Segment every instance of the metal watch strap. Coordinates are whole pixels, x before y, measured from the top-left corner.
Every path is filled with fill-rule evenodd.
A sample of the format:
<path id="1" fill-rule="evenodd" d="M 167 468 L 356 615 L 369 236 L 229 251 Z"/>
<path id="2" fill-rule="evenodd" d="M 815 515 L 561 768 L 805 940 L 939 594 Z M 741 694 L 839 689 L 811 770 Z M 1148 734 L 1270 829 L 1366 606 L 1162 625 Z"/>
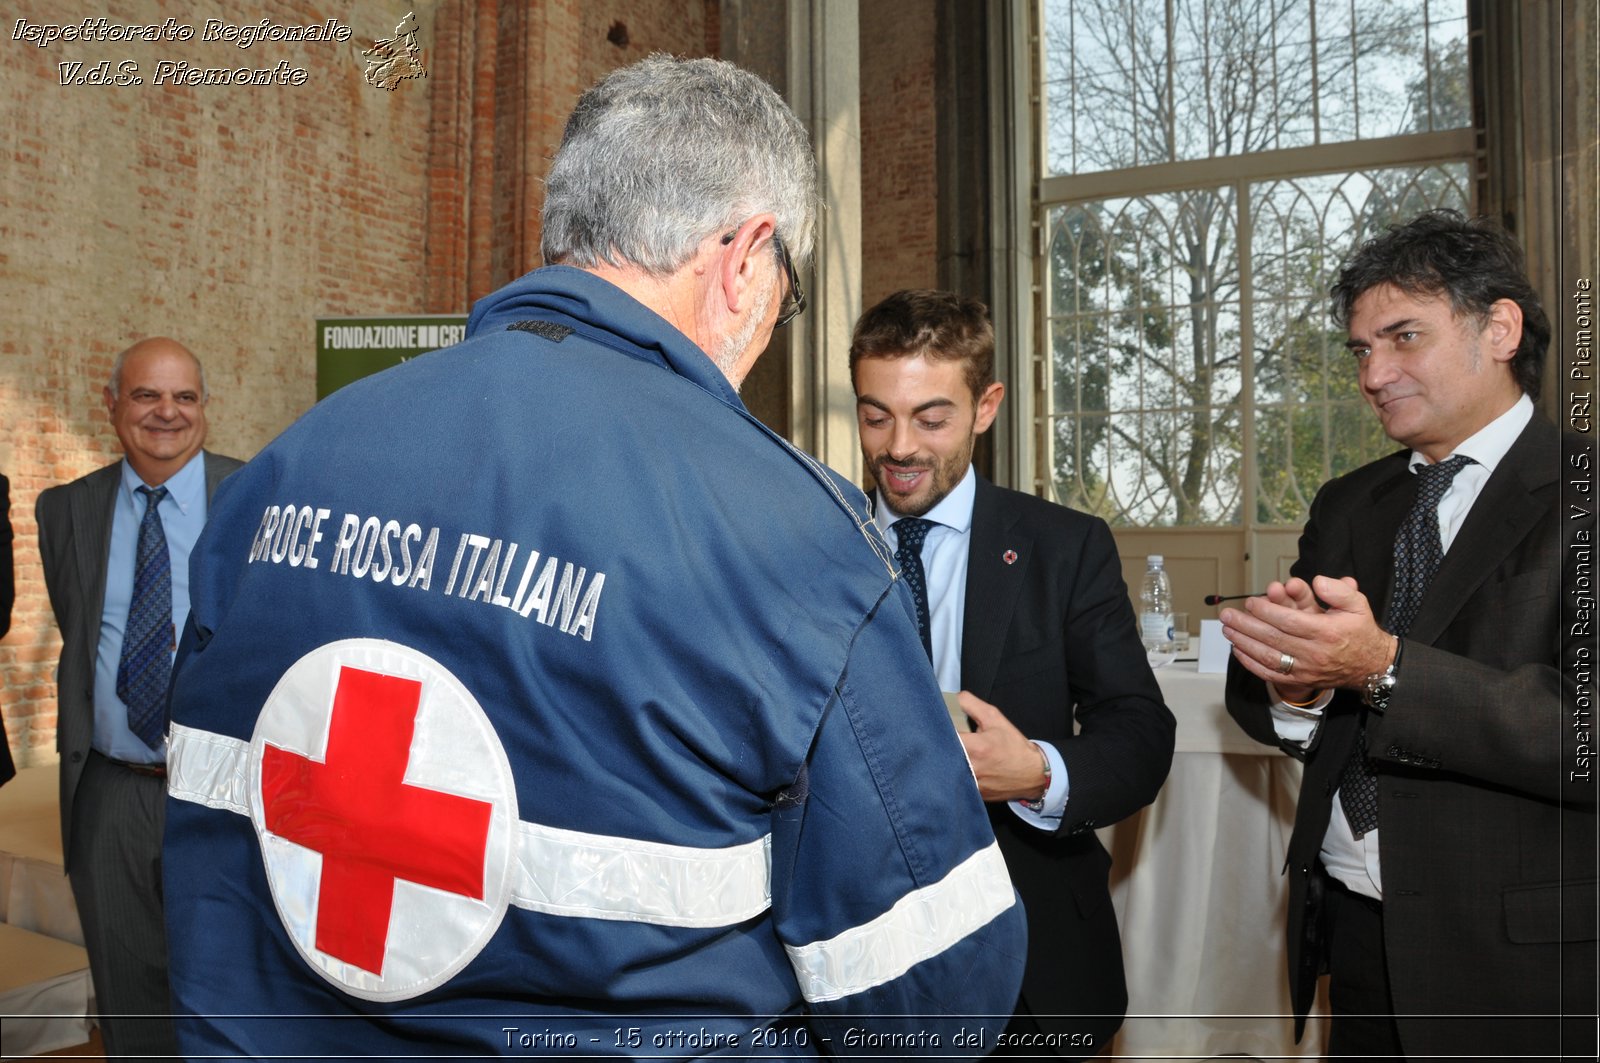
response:
<path id="1" fill-rule="evenodd" d="M 1049 757 L 1038 742 L 1031 742 L 1039 753 L 1043 762 L 1043 771 L 1045 778 L 1045 788 L 1037 800 L 1022 800 L 1020 803 L 1031 812 L 1035 814 L 1042 814 L 1044 809 L 1044 801 L 1049 791 L 1053 777 L 1053 771 Z"/>

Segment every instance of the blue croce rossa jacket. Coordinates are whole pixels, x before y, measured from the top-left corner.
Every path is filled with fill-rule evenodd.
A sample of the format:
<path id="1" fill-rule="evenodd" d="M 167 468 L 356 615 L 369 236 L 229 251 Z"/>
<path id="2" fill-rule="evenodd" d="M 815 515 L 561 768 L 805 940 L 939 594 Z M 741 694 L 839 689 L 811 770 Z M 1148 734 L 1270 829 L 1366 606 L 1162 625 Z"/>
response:
<path id="1" fill-rule="evenodd" d="M 185 1055 L 415 1055 L 418 1051 L 641 1055 L 981 1054 L 1013 1010 L 1025 952 L 1024 919 L 917 635 L 912 605 L 858 490 L 760 425 L 704 353 L 652 311 L 592 273 L 549 266 L 477 303 L 465 341 L 350 385 L 318 404 L 219 489 L 191 564 L 191 618 L 175 671 L 164 871 L 174 1006 Z"/>

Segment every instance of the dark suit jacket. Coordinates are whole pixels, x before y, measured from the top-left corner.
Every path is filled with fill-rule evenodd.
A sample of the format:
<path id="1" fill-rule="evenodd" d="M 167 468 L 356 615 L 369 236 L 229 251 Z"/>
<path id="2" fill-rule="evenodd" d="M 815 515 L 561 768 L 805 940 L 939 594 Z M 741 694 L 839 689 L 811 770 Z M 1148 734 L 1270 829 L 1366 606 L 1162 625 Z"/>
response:
<path id="1" fill-rule="evenodd" d="M 1561 623 L 1561 588 L 1574 586 L 1579 554 L 1564 545 L 1582 526 L 1560 512 L 1561 452 L 1555 427 L 1536 415 L 1486 483 L 1430 585 L 1404 646 L 1399 678 L 1386 712 L 1368 720 L 1368 745 L 1377 770 L 1387 960 L 1400 1035 L 1408 1054 L 1521 1054 L 1555 1052 L 1554 1021 L 1510 1021 L 1506 1015 L 1595 1009 L 1595 782 L 1571 780 L 1577 741 L 1568 712 L 1575 704 L 1574 669 L 1559 667 L 1595 645 L 1592 626 L 1583 634 Z M 1391 588 L 1394 536 L 1415 498 L 1416 477 L 1407 471 L 1407 450 L 1325 484 L 1312 505 L 1293 575 L 1354 576 L 1381 618 Z M 1315 869 L 1341 770 L 1356 740 L 1360 702 L 1353 690 L 1335 696 L 1308 752 L 1290 853 L 1289 968 L 1299 1036 L 1321 967 L 1320 881 Z M 1228 678 L 1228 709 L 1251 736 L 1276 745 L 1264 684 L 1233 663 Z M 1471 1013 L 1496 1016 L 1478 1023 L 1460 1018 Z"/>
<path id="2" fill-rule="evenodd" d="M 9 480 L 0 473 L 0 637 L 4 637 L 9 630 L 15 593 L 14 576 L 13 531 L 9 516 Z"/>
<path id="3" fill-rule="evenodd" d="M 58 707 L 57 744 L 60 755 L 60 805 L 64 854 L 70 854 L 72 803 L 92 740 L 94 674 L 115 498 L 121 475 L 121 460 L 71 482 L 42 491 L 36 505 L 39 544 L 46 584 L 63 643 L 57 674 Z M 208 500 L 222 480 L 243 463 L 206 451 L 204 461 Z"/>
<path id="4" fill-rule="evenodd" d="M 1070 789 L 1060 830 L 1050 834 L 1021 821 L 1005 802 L 990 805 L 991 822 L 1029 918 L 1029 949 L 1021 997 L 1036 1015 L 1105 1016 L 1095 1020 L 1040 1021 L 1047 1031 L 1091 1031 L 1098 1049 L 1120 1025 L 1127 1003 L 1119 934 L 1107 884 L 1111 859 L 1092 831 L 1126 817 L 1154 800 L 1171 766 L 1176 724 L 1148 665 L 1110 531 L 1103 520 L 978 479 L 967 576 L 961 670 L 963 688 L 996 705 L 1027 737 L 1055 744 L 1065 761 Z"/>
<path id="5" fill-rule="evenodd" d="M 0 473 L 0 637 L 4 637 L 9 629 L 14 597 L 13 533 L 9 517 L 9 481 Z M 14 776 L 15 770 L 8 744 L 0 733 L 0 785 Z"/>

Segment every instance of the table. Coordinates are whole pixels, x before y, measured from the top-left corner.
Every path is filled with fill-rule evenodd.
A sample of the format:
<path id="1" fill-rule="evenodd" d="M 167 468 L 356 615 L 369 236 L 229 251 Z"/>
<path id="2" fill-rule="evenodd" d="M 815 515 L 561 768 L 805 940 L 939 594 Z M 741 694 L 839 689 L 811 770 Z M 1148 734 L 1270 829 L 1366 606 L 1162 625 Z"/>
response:
<path id="1" fill-rule="evenodd" d="M 86 953 L 82 947 L 0 922 L 0 955 L 6 958 L 0 965 L 0 1050 L 6 1057 L 35 1055 L 85 1043 L 91 1039 L 91 1023 L 88 1017 L 92 996 Z"/>
<path id="2" fill-rule="evenodd" d="M 58 804 L 58 766 L 48 765 L 21 769 L 16 777 L 0 788 L 0 921 L 80 946 L 83 942 L 82 930 L 63 865 Z"/>
<path id="3" fill-rule="evenodd" d="M 78 915 L 63 865 L 58 812 L 58 771 L 54 765 L 23 769 L 0 789 L 0 957 L 0 1013 L 4 1027 L 3 1051 L 8 1055 L 34 1055 L 89 1041 L 92 988 Z"/>
<path id="4" fill-rule="evenodd" d="M 1156 801 L 1138 814 L 1098 833 L 1113 857 L 1112 896 L 1120 921 L 1130 998 L 1128 1018 L 1107 1054 L 1133 1059 L 1204 1058 L 1208 1056 L 1313 1057 L 1321 1054 L 1320 1024 L 1311 1024 L 1301 1044 L 1295 1046 L 1284 949 L 1288 881 L 1282 874 L 1300 780 L 1300 762 L 1247 737 L 1228 716 L 1223 701 L 1223 675 L 1198 675 L 1192 662 L 1175 662 L 1155 671 L 1165 697 L 1177 720 L 1176 749 L 1171 774 Z"/>

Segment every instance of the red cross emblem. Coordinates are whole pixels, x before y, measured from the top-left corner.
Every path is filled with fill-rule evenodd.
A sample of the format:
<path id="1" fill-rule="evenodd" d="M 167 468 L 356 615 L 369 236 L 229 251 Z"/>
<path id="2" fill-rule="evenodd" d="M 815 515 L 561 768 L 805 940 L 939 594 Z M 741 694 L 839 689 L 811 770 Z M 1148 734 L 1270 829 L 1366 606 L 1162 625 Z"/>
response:
<path id="1" fill-rule="evenodd" d="M 517 811 L 509 764 L 491 724 L 467 688 L 438 662 L 404 645 L 356 638 L 321 646 L 292 665 L 266 700 L 252 741 L 254 790 L 251 808 L 275 905 L 290 937 L 308 963 L 347 992 L 376 1001 L 409 998 L 446 982 L 478 953 L 497 929 L 508 904 Z"/>
<path id="2" fill-rule="evenodd" d="M 381 976 L 395 883 L 399 879 L 482 900 L 483 866 L 492 804 L 403 783 L 422 686 L 419 681 L 343 667 L 335 691 L 324 763 L 269 745 L 263 750 L 261 788 L 267 830 L 323 855 L 314 944 L 325 953 Z"/>

